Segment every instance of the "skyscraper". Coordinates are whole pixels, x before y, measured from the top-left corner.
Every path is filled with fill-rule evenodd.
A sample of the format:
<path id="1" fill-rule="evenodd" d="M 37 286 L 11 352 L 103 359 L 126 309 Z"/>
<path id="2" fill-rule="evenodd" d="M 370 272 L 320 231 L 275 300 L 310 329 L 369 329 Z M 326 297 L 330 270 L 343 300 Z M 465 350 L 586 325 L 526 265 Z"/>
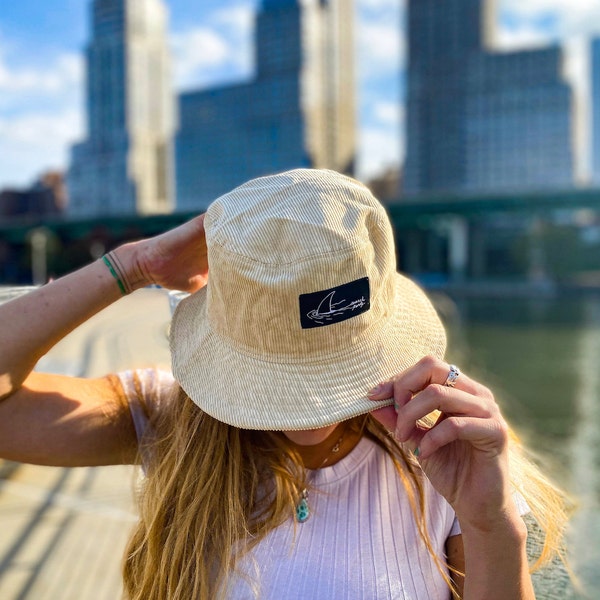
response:
<path id="1" fill-rule="evenodd" d="M 353 0 L 263 0 L 256 18 L 256 73 L 252 80 L 234 85 L 184 93 L 180 98 L 180 126 L 176 146 L 178 210 L 198 210 L 219 195 L 251 178 L 273 172 L 301 166 L 336 169 L 347 173 L 353 170 L 355 151 L 353 16 Z"/>
<path id="2" fill-rule="evenodd" d="M 596 186 L 600 185 L 600 38 L 596 38 L 592 40 L 591 47 L 591 117 L 592 124 L 591 131 L 591 182 Z"/>
<path id="3" fill-rule="evenodd" d="M 482 53 L 471 58 L 465 115 L 466 167 L 464 189 L 468 192 L 532 191 L 546 189 L 565 189 L 573 186 L 575 181 L 572 132 L 573 126 L 572 92 L 569 86 L 559 78 L 563 57 L 562 49 L 552 46 L 540 50 L 499 54 Z"/>
<path id="4" fill-rule="evenodd" d="M 574 180 L 572 125 L 572 91 L 561 75 L 563 55 L 559 47 L 505 53 L 493 52 L 488 48 L 494 25 L 493 3 L 479 0 L 409 0 L 408 11 L 409 56 L 407 106 L 407 149 L 405 171 L 405 191 L 410 194 L 435 193 L 520 191 L 573 186 Z"/>
<path id="5" fill-rule="evenodd" d="M 173 97 L 167 36 L 167 12 L 162 0 L 92 0 L 92 38 L 87 50 L 87 139 L 73 147 L 70 169 L 68 173 L 69 213 L 75 216 L 94 216 L 108 214 L 156 213 L 172 211 L 174 200 L 173 138 L 175 126 L 175 101 Z"/>

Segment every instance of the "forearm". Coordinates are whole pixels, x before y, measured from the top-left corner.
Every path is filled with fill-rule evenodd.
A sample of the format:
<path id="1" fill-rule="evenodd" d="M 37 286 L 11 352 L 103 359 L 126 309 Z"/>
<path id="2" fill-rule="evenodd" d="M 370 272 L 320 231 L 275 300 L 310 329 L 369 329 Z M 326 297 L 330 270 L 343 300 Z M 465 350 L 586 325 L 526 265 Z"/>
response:
<path id="1" fill-rule="evenodd" d="M 2 343 L 0 347 L 0 398 L 4 398 L 18 389 L 41 357 L 68 333 L 95 314 L 120 298 L 122 294 L 112 274 L 101 259 L 89 265 L 41 287 L 24 296 L 0 306 L 0 323 L 2 323 Z M 129 262 L 132 248 L 124 247 L 126 251 L 120 250 L 123 260 Z"/>
<path id="2" fill-rule="evenodd" d="M 488 530 L 483 530 L 462 526 L 462 540 L 464 547 L 465 572 L 463 600 L 531 600 L 535 598 L 528 567 L 526 548 L 527 527 L 516 512 L 507 516 Z"/>

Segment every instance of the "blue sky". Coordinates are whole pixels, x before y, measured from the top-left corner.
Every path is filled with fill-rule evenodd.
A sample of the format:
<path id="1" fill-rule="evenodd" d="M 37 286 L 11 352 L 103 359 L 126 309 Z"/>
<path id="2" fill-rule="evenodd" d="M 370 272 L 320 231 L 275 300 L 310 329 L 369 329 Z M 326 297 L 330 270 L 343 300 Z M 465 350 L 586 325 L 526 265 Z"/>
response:
<path id="1" fill-rule="evenodd" d="M 84 72 L 82 53 L 89 31 L 88 15 L 90 0 L 19 0 L 0 4 L 0 188 L 29 185 L 41 172 L 53 168 L 63 169 L 67 166 L 69 145 L 84 136 L 83 90 Z M 404 111 L 403 106 L 405 54 L 403 20 L 404 0 L 356 0 L 355 16 L 358 93 L 359 177 L 368 178 L 402 161 L 404 144 Z M 175 67 L 175 85 L 177 90 L 208 86 L 247 77 L 253 72 L 251 45 L 254 11 L 259 0 L 169 0 L 171 40 Z M 553 40 L 581 40 L 600 29 L 600 0 L 496 0 L 497 46 L 506 49 L 543 44 Z M 572 54 L 575 67 L 583 61 L 580 45 Z"/>

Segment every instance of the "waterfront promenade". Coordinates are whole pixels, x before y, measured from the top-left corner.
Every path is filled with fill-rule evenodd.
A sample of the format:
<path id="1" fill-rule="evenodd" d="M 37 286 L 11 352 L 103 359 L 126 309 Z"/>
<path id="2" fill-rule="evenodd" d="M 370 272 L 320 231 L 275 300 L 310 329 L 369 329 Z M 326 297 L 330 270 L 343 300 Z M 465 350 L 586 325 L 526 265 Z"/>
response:
<path id="1" fill-rule="evenodd" d="M 0 599 L 5 600 L 117 600 L 121 595 L 120 563 L 128 535 L 136 519 L 132 500 L 133 470 L 127 467 L 115 467 L 70 469 L 9 465 L 17 468 L 0 482 Z"/>
<path id="2" fill-rule="evenodd" d="M 126 466 L 72 469 L 40 467 L 0 461 L 0 600 L 117 600 L 121 595 L 121 560 L 126 541 L 136 520 L 133 493 L 137 475 L 136 469 Z M 94 376 L 133 366 L 169 367 L 167 335 L 170 316 L 168 296 L 163 290 L 146 289 L 123 299 L 74 332 L 45 357 L 38 366 L 40 370 L 78 375 Z"/>

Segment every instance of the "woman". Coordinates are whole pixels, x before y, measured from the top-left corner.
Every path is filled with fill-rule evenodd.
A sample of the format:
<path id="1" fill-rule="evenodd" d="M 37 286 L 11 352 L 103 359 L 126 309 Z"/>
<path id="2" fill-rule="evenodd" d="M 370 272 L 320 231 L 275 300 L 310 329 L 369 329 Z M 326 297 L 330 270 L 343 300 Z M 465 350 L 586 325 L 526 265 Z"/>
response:
<path id="1" fill-rule="evenodd" d="M 0 456 L 14 460 L 66 466 L 143 462 L 146 476 L 140 500 L 140 520 L 127 550 L 123 572 L 127 596 L 134 599 L 247 598 L 450 598 L 533 598 L 522 515 L 531 511 L 547 534 L 541 561 L 557 554 L 565 519 L 563 498 L 523 456 L 489 390 L 444 361 L 445 333 L 434 309 L 420 289 L 395 271 L 395 252 L 390 224 L 383 208 L 359 182 L 329 171 L 299 170 L 250 181 L 215 201 L 206 213 L 159 237 L 123 245 L 91 265 L 0 307 L 4 341 L 0 350 Z M 140 370 L 87 381 L 31 372 L 38 359 L 68 332 L 124 294 L 152 283 L 193 293 L 178 306 L 171 327 L 172 375 Z"/>

